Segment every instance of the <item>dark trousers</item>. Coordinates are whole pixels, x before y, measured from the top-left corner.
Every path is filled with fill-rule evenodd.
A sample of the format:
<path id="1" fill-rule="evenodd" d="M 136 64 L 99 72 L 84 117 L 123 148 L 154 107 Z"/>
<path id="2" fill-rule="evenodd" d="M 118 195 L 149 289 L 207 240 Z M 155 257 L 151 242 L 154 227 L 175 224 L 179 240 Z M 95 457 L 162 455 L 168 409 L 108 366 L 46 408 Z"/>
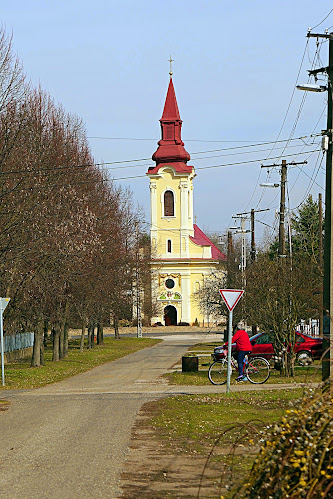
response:
<path id="1" fill-rule="evenodd" d="M 244 364 L 244 360 L 245 356 L 250 352 L 246 351 L 238 351 L 237 354 L 237 360 L 238 364 L 239 376 L 242 376 L 243 374 Z"/>

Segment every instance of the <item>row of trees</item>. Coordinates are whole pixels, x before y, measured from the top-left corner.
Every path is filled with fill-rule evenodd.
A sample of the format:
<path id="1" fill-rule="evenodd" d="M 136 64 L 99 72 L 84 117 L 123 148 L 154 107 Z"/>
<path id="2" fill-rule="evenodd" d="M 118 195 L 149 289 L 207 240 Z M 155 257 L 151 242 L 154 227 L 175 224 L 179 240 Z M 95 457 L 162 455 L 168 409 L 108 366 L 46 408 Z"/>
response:
<path id="1" fill-rule="evenodd" d="M 204 313 L 217 316 L 221 318 L 226 316 L 226 308 L 218 292 L 222 284 L 228 288 L 235 288 L 242 289 L 245 283 L 245 293 L 239 305 L 234 312 L 235 321 L 242 319 L 248 323 L 257 326 L 261 330 L 269 332 L 274 348 L 275 353 L 280 356 L 285 374 L 293 376 L 294 357 L 293 348 L 286 348 L 286 345 L 294 345 L 296 340 L 295 329 L 302 319 L 319 318 L 323 311 L 322 306 L 322 278 L 323 274 L 322 261 L 319 240 L 319 206 L 310 195 L 303 204 L 293 215 L 291 221 L 291 241 L 286 245 L 288 249 L 286 257 L 282 258 L 278 255 L 278 241 L 274 240 L 257 253 L 256 261 L 248 265 L 243 276 L 239 269 L 239 247 L 232 247 L 229 240 L 227 266 L 222 264 L 219 270 L 215 271 L 209 280 L 196 296 Z"/>
<path id="2" fill-rule="evenodd" d="M 13 54 L 11 39 L 2 28 L 0 32 L 0 295 L 12 298 L 6 312 L 6 334 L 29 330 L 36 332 L 32 366 L 39 366 L 43 361 L 43 332 L 49 327 L 53 333 L 53 361 L 66 356 L 68 344 L 67 334 L 70 321 L 80 322 L 84 334 L 87 324 L 90 344 L 94 327 L 98 324 L 98 341 L 103 341 L 103 323 L 111 318 L 116 327 L 120 318 L 131 317 L 133 270 L 136 264 L 136 232 L 140 215 L 132 204 L 130 193 L 114 185 L 103 171 L 96 167 L 87 143 L 83 122 L 76 116 L 68 113 L 40 88 L 33 88 L 27 81 L 20 63 Z"/>

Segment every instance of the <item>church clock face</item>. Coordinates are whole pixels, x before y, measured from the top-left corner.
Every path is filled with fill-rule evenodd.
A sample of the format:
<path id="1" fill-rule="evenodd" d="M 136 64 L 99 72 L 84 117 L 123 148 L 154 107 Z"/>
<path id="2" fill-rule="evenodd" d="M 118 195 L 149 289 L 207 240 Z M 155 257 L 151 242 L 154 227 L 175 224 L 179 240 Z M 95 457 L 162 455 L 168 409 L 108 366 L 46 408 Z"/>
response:
<path id="1" fill-rule="evenodd" d="M 170 289 L 174 288 L 175 284 L 174 280 L 170 278 L 168 278 L 165 282 L 166 287 L 169 289 Z"/>

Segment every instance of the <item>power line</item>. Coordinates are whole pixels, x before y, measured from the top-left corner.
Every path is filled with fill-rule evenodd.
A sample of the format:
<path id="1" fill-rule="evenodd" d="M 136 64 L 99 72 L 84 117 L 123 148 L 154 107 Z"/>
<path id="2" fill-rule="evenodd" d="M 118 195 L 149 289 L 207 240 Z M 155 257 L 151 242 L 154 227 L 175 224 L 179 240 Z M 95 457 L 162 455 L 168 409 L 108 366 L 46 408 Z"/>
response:
<path id="1" fill-rule="evenodd" d="M 129 162 L 138 162 L 143 160 L 141 159 L 136 159 L 132 160 L 120 161 L 113 162 L 93 163 L 89 163 L 78 165 L 70 165 L 58 166 L 47 168 L 32 169 L 18 170 L 0 171 L 0 177 L 11 174 L 21 174 L 36 173 L 51 172 L 61 170 L 68 170 L 72 168 L 82 169 L 92 167 L 100 166 L 102 167 L 106 165 L 121 164 Z M 216 165 L 204 167 L 196 167 L 195 170 L 206 168 L 213 168 L 217 167 L 230 166 L 255 162 L 266 161 L 262 159 L 256 159 L 249 161 L 232 163 L 221 165 Z M 121 169 L 128 168 L 132 168 L 146 166 L 151 166 L 151 162 L 139 165 L 132 165 L 121 167 Z M 217 157 L 230 156 L 236 155 L 232 153 L 231 154 L 212 156 L 197 158 L 198 160 L 203 159 L 209 159 Z M 316 151 L 306 151 L 301 153 L 286 155 L 287 156 L 296 156 L 296 157 L 300 154 L 308 154 Z M 114 168 L 105 168 L 104 171 L 108 171 L 114 169 L 119 169 L 119 166 Z M 257 150 L 256 152 L 263 152 L 266 150 Z M 306 147 L 309 147 L 316 144 L 310 144 Z M 247 154 L 247 152 L 242 152 L 241 154 Z M 298 147 L 297 145 L 289 147 Z"/>
<path id="2" fill-rule="evenodd" d="M 311 28 L 310 27 L 310 32 L 313 29 L 317 28 L 320 25 L 326 20 L 333 11 L 333 9 L 331 9 L 324 19 L 319 23 L 315 26 Z"/>
<path id="3" fill-rule="evenodd" d="M 106 179 L 106 178 L 101 179 L 91 180 L 76 182 L 69 182 L 65 184 L 57 184 L 34 187 L 20 188 L 14 190 L 25 191 L 39 190 L 47 188 L 64 187 L 68 186 L 69 187 L 76 185 L 111 182 L 115 181 L 126 180 L 130 180 L 140 178 L 146 178 L 146 174 L 144 175 L 139 175 Z M 255 160 L 244 161 L 242 162 L 228 163 L 217 165 L 205 166 L 196 168 L 196 170 L 199 170 L 216 168 L 232 166 L 243 165 L 254 163 L 261 163 L 265 159 L 253 159 Z M 308 151 L 299 154 L 308 154 L 316 151 Z M 295 157 L 294 153 L 289 155 L 285 155 L 285 157 Z M 272 160 L 280 158 L 278 157 L 273 157 Z"/>

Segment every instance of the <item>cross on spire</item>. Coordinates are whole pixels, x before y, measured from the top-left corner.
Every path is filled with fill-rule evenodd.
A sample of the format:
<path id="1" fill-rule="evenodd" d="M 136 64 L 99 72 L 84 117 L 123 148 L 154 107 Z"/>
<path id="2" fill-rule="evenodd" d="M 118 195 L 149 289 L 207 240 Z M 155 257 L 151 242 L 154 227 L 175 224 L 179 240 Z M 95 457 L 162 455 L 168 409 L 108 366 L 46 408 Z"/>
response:
<path id="1" fill-rule="evenodd" d="M 172 62 L 173 62 L 175 61 L 171 58 L 171 54 L 170 56 L 169 62 L 170 64 L 170 73 L 169 71 L 170 78 L 171 78 L 173 74 L 172 69 Z"/>

